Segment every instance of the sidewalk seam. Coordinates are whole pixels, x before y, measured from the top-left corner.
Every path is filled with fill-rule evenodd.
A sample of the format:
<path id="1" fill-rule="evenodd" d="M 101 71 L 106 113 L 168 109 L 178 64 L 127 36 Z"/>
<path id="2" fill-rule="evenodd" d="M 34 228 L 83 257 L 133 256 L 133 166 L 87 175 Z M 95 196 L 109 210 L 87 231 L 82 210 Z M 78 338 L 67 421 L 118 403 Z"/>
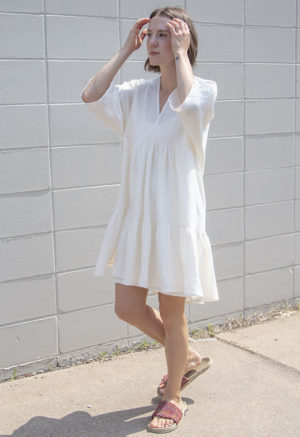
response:
<path id="1" fill-rule="evenodd" d="M 260 357 L 271 362 L 272 363 L 280 366 L 286 369 L 296 373 L 299 377 L 300 375 L 300 370 L 280 362 L 274 359 L 247 348 L 238 344 L 232 342 L 228 340 L 215 336 L 219 339 L 218 340 L 231 345 L 238 348 L 246 351 L 247 352 L 251 353 Z"/>

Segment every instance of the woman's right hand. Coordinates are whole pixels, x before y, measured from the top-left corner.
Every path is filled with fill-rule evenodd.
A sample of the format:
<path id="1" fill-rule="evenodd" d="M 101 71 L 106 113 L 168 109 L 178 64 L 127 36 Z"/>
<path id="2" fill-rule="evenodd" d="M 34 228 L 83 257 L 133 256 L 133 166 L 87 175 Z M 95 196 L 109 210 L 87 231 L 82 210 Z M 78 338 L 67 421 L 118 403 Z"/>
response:
<path id="1" fill-rule="evenodd" d="M 145 37 L 147 33 L 147 29 L 143 29 L 141 33 L 140 32 L 141 28 L 147 23 L 150 21 L 150 18 L 141 18 L 136 21 L 136 22 L 130 31 L 126 41 L 125 42 L 123 46 L 124 49 L 129 51 L 130 53 L 140 48 Z"/>

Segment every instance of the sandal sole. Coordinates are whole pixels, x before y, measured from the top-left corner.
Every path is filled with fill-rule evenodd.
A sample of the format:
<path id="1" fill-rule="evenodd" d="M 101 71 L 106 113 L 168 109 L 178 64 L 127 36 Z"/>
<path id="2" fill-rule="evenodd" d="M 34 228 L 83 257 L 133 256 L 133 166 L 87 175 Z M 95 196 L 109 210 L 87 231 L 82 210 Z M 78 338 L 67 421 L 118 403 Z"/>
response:
<path id="1" fill-rule="evenodd" d="M 190 379 L 182 388 L 181 386 L 181 391 L 185 389 L 189 384 L 201 374 L 208 370 L 210 366 L 212 363 L 212 359 L 208 357 L 206 357 L 202 359 L 200 363 L 196 368 L 192 370 L 187 372 L 184 376 L 189 377 L 190 374 Z M 160 392 L 160 388 L 158 386 L 157 390 L 157 394 L 160 399 L 163 395 L 164 394 Z"/>

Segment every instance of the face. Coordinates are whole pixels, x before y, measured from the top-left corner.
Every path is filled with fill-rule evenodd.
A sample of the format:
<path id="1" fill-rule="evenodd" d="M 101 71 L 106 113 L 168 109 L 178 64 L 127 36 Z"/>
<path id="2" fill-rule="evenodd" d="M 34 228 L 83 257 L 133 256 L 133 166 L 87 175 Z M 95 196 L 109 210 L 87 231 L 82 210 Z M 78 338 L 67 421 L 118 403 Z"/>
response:
<path id="1" fill-rule="evenodd" d="M 147 36 L 147 49 L 150 62 L 151 66 L 158 66 L 169 63 L 174 62 L 174 57 L 171 45 L 171 35 L 167 25 L 166 24 L 170 19 L 166 17 L 162 16 L 154 16 L 150 21 L 148 25 Z"/>

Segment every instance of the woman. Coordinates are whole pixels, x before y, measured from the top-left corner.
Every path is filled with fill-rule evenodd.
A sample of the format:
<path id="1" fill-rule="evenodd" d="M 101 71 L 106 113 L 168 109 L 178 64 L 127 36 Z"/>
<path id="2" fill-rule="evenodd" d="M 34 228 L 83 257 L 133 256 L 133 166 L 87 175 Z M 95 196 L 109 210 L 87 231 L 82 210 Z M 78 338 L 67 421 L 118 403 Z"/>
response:
<path id="1" fill-rule="evenodd" d="M 214 81 L 194 76 L 192 68 L 196 60 L 197 48 L 197 37 L 192 23 L 187 13 L 180 8 L 168 7 L 154 10 L 149 18 L 138 19 L 131 30 L 125 43 L 117 53 L 88 83 L 82 93 L 82 99 L 99 118 L 122 138 L 122 169 L 120 189 L 115 209 L 106 229 L 94 273 L 98 276 L 103 275 L 106 267 L 112 267 L 115 280 L 115 309 L 118 316 L 164 345 L 168 372 L 161 382 L 157 390 L 162 399 L 152 416 L 147 430 L 158 433 L 166 433 L 176 428 L 186 410 L 186 404 L 181 398 L 180 391 L 195 378 L 209 367 L 211 359 L 202 357 L 189 346 L 187 322 L 185 316 L 185 302 L 201 303 L 219 300 L 210 242 L 205 230 L 205 197 L 203 181 L 206 142 L 210 123 L 214 116 L 214 105 L 217 94 L 217 86 Z M 141 46 L 146 36 L 148 57 L 144 68 L 161 74 L 153 79 L 140 79 L 113 85 L 112 80 L 127 58 Z M 145 303 L 150 289 L 158 293 L 159 301 L 159 312 Z M 148 23 L 148 29 L 142 29 Z"/>

